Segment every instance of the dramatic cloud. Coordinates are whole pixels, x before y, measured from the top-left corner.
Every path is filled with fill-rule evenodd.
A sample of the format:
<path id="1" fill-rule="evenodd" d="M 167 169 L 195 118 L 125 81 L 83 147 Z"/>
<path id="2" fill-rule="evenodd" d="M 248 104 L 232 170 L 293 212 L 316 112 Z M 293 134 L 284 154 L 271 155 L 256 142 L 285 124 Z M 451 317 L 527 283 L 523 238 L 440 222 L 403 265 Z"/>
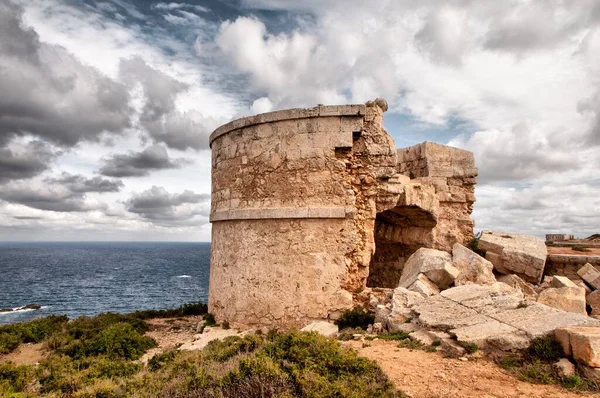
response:
<path id="1" fill-rule="evenodd" d="M 106 176 L 115 177 L 137 177 L 149 175 L 151 171 L 178 168 L 189 162 L 184 159 L 171 159 L 165 147 L 161 145 L 153 145 L 139 152 L 133 152 L 131 151 L 127 154 L 115 154 L 103 159 L 104 165 L 100 168 L 99 173 Z"/>
<path id="2" fill-rule="evenodd" d="M 72 146 L 83 140 L 98 140 L 103 133 L 122 133 L 130 124 L 130 114 L 132 110 L 128 104 L 129 95 L 125 86 L 102 75 L 94 69 L 84 65 L 61 47 L 42 43 L 35 31 L 23 27 L 22 14 L 20 8 L 9 2 L 1 2 L 0 7 L 0 115 L 0 145 L 9 141 L 11 137 L 31 134 L 65 146 Z"/>
<path id="3" fill-rule="evenodd" d="M 210 194 L 197 194 L 191 191 L 187 190 L 180 194 L 170 194 L 164 187 L 154 186 L 152 188 L 139 194 L 134 194 L 126 203 L 126 207 L 128 211 L 138 214 L 144 218 L 153 222 L 167 222 L 200 223 L 193 217 L 198 216 L 204 216 L 203 223 L 205 223 L 210 209 L 209 203 L 210 199 Z"/>
<path id="4" fill-rule="evenodd" d="M 195 149 L 203 149 L 208 148 L 208 136 L 213 129 L 218 126 L 218 121 L 212 118 L 206 118 L 199 112 L 192 110 L 181 112 L 176 107 L 177 96 L 188 90 L 189 86 L 156 69 L 152 68 L 142 58 L 132 58 L 121 62 L 120 72 L 123 79 L 131 84 L 140 83 L 143 90 L 145 100 L 140 117 L 140 124 L 148 133 L 152 140 L 163 143 L 172 148 L 183 150 L 188 148 Z"/>
<path id="5" fill-rule="evenodd" d="M 10 143 L 6 148 L 0 148 L 0 183 L 10 180 L 25 179 L 33 177 L 41 173 L 49 168 L 51 163 L 58 154 L 50 145 L 38 140 L 23 143 L 18 141 Z"/>
<path id="6" fill-rule="evenodd" d="M 76 194 L 80 194 L 88 192 L 119 192 L 124 186 L 123 182 L 119 180 L 109 180 L 98 176 L 90 178 L 87 178 L 81 175 L 72 175 L 68 173 L 62 173 L 60 177 L 56 178 L 49 178 L 45 180 L 48 184 L 57 185 L 61 185 Z"/>

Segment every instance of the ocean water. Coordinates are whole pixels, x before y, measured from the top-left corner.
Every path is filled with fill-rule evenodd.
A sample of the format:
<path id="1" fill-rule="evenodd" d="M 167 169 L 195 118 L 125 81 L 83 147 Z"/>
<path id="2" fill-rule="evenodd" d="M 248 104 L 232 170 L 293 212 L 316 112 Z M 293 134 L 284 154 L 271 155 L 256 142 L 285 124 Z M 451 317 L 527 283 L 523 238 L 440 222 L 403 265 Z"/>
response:
<path id="1" fill-rule="evenodd" d="M 137 310 L 175 308 L 184 303 L 195 301 L 207 302 L 210 258 L 210 243 L 124 242 L 91 242 L 0 243 L 0 308 L 15 308 L 35 303 L 42 305 L 42 309 L 5 313 L 0 312 L 0 324 L 22 321 L 52 314 L 65 314 L 71 317 L 86 315 L 90 316 L 103 312 L 116 312 L 125 313 Z"/>

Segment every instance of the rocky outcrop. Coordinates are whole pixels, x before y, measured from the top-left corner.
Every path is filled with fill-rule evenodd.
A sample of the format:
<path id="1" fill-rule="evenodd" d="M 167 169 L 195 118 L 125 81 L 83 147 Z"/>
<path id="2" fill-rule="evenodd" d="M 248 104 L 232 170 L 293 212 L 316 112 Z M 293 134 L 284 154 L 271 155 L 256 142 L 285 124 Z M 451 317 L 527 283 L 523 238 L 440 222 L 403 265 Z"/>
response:
<path id="1" fill-rule="evenodd" d="M 540 293 L 537 301 L 542 304 L 568 312 L 576 313 L 584 315 L 587 315 L 586 308 L 586 300 L 585 289 L 575 286 L 571 287 L 549 288 Z"/>
<path id="2" fill-rule="evenodd" d="M 452 265 L 460 271 L 453 282 L 457 286 L 471 283 L 478 284 L 492 284 L 496 282 L 496 279 L 492 272 L 493 268 L 492 263 L 477 254 L 459 243 L 454 243 L 452 250 Z"/>
<path id="3" fill-rule="evenodd" d="M 516 274 L 523 279 L 529 282 L 538 283 L 542 280 L 547 253 L 547 249 L 543 240 L 532 236 L 499 232 L 484 231 L 481 236 L 478 243 L 480 249 L 486 250 L 486 258 L 493 264 L 496 271 L 503 274 Z"/>

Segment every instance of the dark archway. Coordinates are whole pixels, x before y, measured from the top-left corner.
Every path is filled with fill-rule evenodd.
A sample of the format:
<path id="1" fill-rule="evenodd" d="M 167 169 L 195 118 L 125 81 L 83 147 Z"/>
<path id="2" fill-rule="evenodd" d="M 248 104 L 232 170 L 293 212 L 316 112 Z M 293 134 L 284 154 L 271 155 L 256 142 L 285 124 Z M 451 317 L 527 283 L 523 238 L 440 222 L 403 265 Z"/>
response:
<path id="1" fill-rule="evenodd" d="M 426 247 L 431 240 L 432 230 L 438 222 L 432 214 L 416 206 L 400 206 L 381 212 L 376 215 L 374 235 L 375 241 L 375 252 L 371 260 L 367 282 L 367 287 L 376 287 L 393 288 L 397 287 L 405 262 L 415 251 L 422 247 Z"/>

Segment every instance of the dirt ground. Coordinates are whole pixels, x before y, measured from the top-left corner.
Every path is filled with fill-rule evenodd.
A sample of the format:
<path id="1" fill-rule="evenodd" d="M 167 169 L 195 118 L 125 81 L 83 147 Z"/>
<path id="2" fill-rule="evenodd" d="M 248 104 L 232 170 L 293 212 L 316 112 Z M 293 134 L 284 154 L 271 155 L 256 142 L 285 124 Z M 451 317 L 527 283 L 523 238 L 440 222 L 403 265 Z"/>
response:
<path id="1" fill-rule="evenodd" d="M 558 254 L 581 255 L 596 255 L 600 256 L 600 248 L 589 248 L 590 252 L 584 252 L 573 250 L 569 247 L 557 247 L 549 246 L 548 249 L 548 253 L 551 254 Z"/>
<path id="2" fill-rule="evenodd" d="M 397 342 L 377 340 L 368 342 L 370 346 L 363 348 L 363 343 L 358 341 L 349 341 L 344 344 L 357 350 L 361 355 L 377 362 L 395 385 L 400 389 L 414 398 L 451 398 L 474 397 L 482 398 L 495 397 L 530 397 L 537 398 L 594 396 L 571 392 L 556 386 L 532 384 L 520 381 L 500 368 L 492 362 L 483 358 L 472 358 L 466 362 L 456 359 L 444 358 L 441 353 L 431 353 L 423 351 L 397 347 Z"/>
<path id="3" fill-rule="evenodd" d="M 444 358 L 441 353 L 434 353 L 397 347 L 397 342 L 380 340 L 368 341 L 369 346 L 364 347 L 361 341 L 348 341 L 343 344 L 359 351 L 360 355 L 376 361 L 397 387 L 414 398 L 513 397 L 549 398 L 556 397 L 581 397 L 587 395 L 571 392 L 556 386 L 538 385 L 522 382 L 504 371 L 492 362 L 476 355 L 465 362 L 458 359 Z M 147 335 L 153 337 L 160 345 L 146 353 L 141 360 L 145 363 L 155 354 L 194 340 L 197 325 L 202 317 L 187 317 L 172 319 L 154 319 L 147 321 L 151 327 Z M 42 360 L 46 354 L 42 344 L 22 344 L 15 352 L 0 357 L 0 363 L 11 361 L 18 364 L 34 365 Z"/>

